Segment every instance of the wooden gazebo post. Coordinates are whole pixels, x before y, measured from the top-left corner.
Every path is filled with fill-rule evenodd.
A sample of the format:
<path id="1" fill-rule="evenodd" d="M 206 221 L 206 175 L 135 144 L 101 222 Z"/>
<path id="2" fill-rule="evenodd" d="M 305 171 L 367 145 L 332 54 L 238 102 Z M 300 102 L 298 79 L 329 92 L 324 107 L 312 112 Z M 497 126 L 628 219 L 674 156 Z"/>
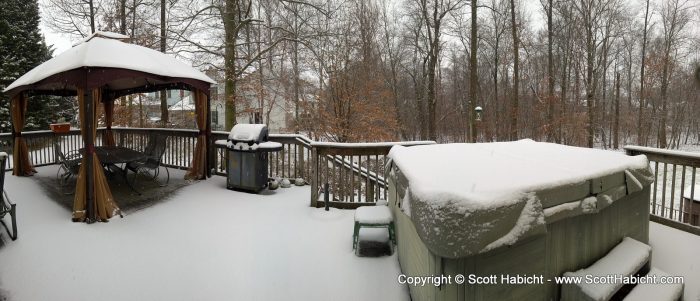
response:
<path id="1" fill-rule="evenodd" d="M 213 165 L 215 161 L 213 160 L 215 153 L 214 143 L 211 138 L 211 98 L 210 93 L 207 93 L 206 99 L 207 107 L 206 137 L 207 145 L 207 151 L 206 177 L 211 177 L 212 173 L 211 171 L 214 166 Z"/>
<path id="2" fill-rule="evenodd" d="M 87 75 L 83 92 L 84 90 L 84 109 L 85 107 L 84 117 L 85 123 L 80 125 L 86 130 L 85 141 L 85 156 L 87 164 L 86 169 L 87 178 L 86 181 L 86 223 L 93 223 L 96 219 L 94 204 L 94 170 L 93 161 L 94 145 L 93 128 L 94 108 L 92 96 L 92 91 L 88 88 L 87 81 Z"/>

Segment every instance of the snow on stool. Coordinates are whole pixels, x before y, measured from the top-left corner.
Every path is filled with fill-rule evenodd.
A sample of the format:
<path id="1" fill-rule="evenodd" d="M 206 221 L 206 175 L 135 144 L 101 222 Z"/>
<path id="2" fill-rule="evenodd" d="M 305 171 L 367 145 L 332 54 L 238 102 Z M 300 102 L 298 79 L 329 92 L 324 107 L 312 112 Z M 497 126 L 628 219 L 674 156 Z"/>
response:
<path id="1" fill-rule="evenodd" d="M 393 218 L 391 211 L 386 205 L 378 205 L 376 206 L 365 206 L 357 208 L 355 212 L 355 219 L 353 237 L 353 250 L 355 250 L 357 254 L 361 228 L 387 228 L 389 233 L 389 239 L 391 242 L 391 246 L 395 245 L 396 243 Z"/>
<path id="2" fill-rule="evenodd" d="M 364 224 L 382 224 L 386 225 L 393 221 L 393 218 L 390 209 L 386 206 L 364 206 L 356 209 L 355 214 L 355 221 Z"/>
<path id="3" fill-rule="evenodd" d="M 680 300 L 683 294 L 683 283 L 660 283 L 658 278 L 663 278 L 670 279 L 671 276 L 665 272 L 656 268 L 652 268 L 646 276 L 655 278 L 657 282 L 655 283 L 644 283 L 637 284 L 634 288 L 624 299 L 626 301 L 644 300 L 671 301 Z"/>

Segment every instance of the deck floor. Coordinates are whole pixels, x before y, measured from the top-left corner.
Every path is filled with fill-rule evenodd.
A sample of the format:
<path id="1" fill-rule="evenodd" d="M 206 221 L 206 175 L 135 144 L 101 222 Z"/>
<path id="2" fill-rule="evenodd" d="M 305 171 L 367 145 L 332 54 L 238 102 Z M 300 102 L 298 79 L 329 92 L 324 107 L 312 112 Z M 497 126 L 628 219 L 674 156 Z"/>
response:
<path id="1" fill-rule="evenodd" d="M 188 185 L 146 208 L 129 212 L 123 218 L 115 217 L 110 222 L 90 225 L 70 222 L 70 209 L 49 198 L 39 179 L 8 176 L 5 190 L 18 205 L 19 239 L 13 242 L 7 241 L 0 249 L 0 300 L 75 300 L 85 296 L 107 300 L 402 300 L 408 300 L 408 289 L 395 281 L 400 271 L 396 255 L 376 258 L 357 258 L 352 251 L 353 210 L 332 210 L 328 212 L 308 207 L 309 186 L 283 189 L 258 195 L 226 190 L 224 176 Z"/>
<path id="2" fill-rule="evenodd" d="M 38 176 L 28 178 L 7 177 L 6 189 L 12 200 L 18 204 L 19 240 L 11 242 L 4 233 L 0 234 L 0 300 L 74 300 L 86 295 L 108 300 L 409 300 L 407 287 L 397 284 L 396 278 L 400 271 L 396 256 L 373 258 L 358 258 L 353 254 L 351 241 L 353 210 L 332 210 L 328 212 L 308 207 L 309 187 L 294 187 L 256 195 L 226 190 L 224 176 L 190 184 L 182 180 L 182 171 L 174 171 L 172 186 L 140 197 L 120 188 L 114 189 L 117 201 L 127 202 L 124 219 L 114 218 L 108 223 L 90 225 L 70 222 L 70 207 L 52 189 L 49 177 L 55 174 L 55 167 L 41 167 Z M 650 229 L 650 243 L 653 247 L 652 264 L 672 275 L 685 276 L 685 300 L 700 300 L 700 237 L 651 222 Z"/>

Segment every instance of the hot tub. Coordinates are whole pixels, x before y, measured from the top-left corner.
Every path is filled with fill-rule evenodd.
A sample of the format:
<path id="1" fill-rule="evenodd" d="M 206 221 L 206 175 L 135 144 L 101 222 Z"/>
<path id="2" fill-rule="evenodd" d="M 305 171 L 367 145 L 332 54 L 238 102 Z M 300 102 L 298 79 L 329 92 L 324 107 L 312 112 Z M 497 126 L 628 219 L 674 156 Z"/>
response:
<path id="1" fill-rule="evenodd" d="M 412 300 L 558 300 L 560 288 L 554 284 L 554 277 L 588 266 L 604 255 L 626 236 L 648 244 L 649 194 L 653 177 L 646 156 L 627 156 L 622 153 L 522 140 L 514 142 L 467 144 L 448 144 L 392 148 L 388 165 L 389 203 L 395 218 L 399 261 L 403 273 L 412 276 L 450 276 L 452 281 L 437 285 L 409 286 Z M 511 280 L 524 279 L 523 284 L 506 284 Z M 464 283 L 456 284 L 456 275 L 464 276 Z"/>

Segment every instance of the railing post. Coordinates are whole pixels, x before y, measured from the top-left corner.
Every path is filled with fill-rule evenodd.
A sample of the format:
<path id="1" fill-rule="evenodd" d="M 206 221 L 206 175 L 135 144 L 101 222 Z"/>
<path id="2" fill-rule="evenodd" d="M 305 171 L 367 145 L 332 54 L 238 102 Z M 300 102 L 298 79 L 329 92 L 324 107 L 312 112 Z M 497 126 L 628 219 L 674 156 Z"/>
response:
<path id="1" fill-rule="evenodd" d="M 304 164 L 305 166 L 304 158 L 304 154 L 303 147 L 299 144 L 295 144 L 296 151 L 297 157 L 296 167 L 297 171 L 297 176 L 302 178 L 306 178 L 304 179 L 307 180 L 309 179 L 305 177 L 304 172 Z"/>
<path id="2" fill-rule="evenodd" d="M 312 151 L 312 166 L 314 167 L 312 171 L 311 184 L 311 195 L 310 206 L 315 208 L 317 205 L 319 194 L 318 196 L 319 191 L 318 186 L 319 188 L 318 177 L 319 161 L 317 148 L 311 145 Z"/>
<path id="3" fill-rule="evenodd" d="M 124 147 L 124 143 L 125 137 L 124 133 L 121 131 L 119 131 L 119 145 L 117 146 Z"/>

